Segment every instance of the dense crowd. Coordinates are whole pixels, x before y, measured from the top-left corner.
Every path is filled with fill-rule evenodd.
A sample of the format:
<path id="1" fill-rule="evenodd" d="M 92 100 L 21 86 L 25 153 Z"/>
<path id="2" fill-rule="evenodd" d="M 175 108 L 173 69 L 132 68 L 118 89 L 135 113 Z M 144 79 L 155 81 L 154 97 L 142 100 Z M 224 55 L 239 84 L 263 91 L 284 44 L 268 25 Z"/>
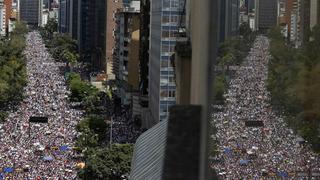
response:
<path id="1" fill-rule="evenodd" d="M 142 132 L 140 127 L 137 124 L 137 120 L 135 120 L 132 116 L 132 112 L 129 107 L 123 106 L 121 106 L 119 113 L 116 113 L 112 115 L 112 142 L 117 143 L 135 143 L 136 139 L 140 136 Z M 107 135 L 109 139 L 111 134 L 111 132 L 110 134 L 111 129 L 109 129 L 109 133 Z"/>
<path id="2" fill-rule="evenodd" d="M 75 145 L 73 143 L 77 135 L 75 127 L 82 117 L 82 112 L 71 108 L 68 104 L 68 96 L 70 92 L 67 89 L 65 79 L 60 70 L 65 67 L 65 63 L 58 63 L 54 61 L 48 53 L 41 39 L 41 36 L 36 32 L 30 32 L 26 38 L 27 45 L 24 52 L 26 59 L 28 83 L 25 89 L 25 99 L 19 106 L 16 111 L 10 113 L 4 124 L 0 125 L 0 179 L 7 177 L 11 177 L 11 179 L 76 179 L 76 163 L 77 165 L 76 152 L 71 148 Z M 29 123 L 29 118 L 34 116 L 41 117 L 48 117 L 48 123 Z"/>
<path id="3" fill-rule="evenodd" d="M 212 168 L 214 168 L 222 179 L 262 179 L 263 175 L 270 178 L 270 176 L 288 179 L 320 179 L 320 158 L 319 154 L 314 153 L 307 142 L 286 125 L 284 116 L 274 111 L 270 105 L 270 94 L 266 88 L 266 82 L 268 74 L 268 60 L 271 58 L 269 52 L 269 39 L 260 35 L 255 42 L 254 46 L 248 56 L 236 72 L 234 77 L 230 80 L 229 89 L 224 96 L 226 101 L 221 111 L 216 111 L 212 116 L 212 124 L 217 130 L 216 135 L 212 136 L 217 142 L 219 152 L 216 157 L 212 157 Z M 262 121 L 264 126 L 258 127 L 249 127 L 245 125 L 245 121 Z"/>

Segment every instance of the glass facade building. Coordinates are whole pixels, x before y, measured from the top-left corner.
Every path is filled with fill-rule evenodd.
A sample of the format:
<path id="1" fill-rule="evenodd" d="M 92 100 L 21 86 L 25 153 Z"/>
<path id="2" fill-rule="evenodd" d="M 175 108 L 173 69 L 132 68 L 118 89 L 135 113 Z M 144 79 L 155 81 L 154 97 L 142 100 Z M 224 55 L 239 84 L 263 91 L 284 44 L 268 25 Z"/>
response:
<path id="1" fill-rule="evenodd" d="M 151 117 L 154 124 L 167 118 L 169 107 L 176 104 L 176 87 L 174 79 L 174 69 L 172 66 L 170 59 L 175 50 L 176 40 L 177 33 L 183 22 L 182 20 L 184 12 L 185 0 L 152 0 L 151 3 L 150 41 L 149 74 L 149 106 L 151 113 Z"/>
<path id="2" fill-rule="evenodd" d="M 40 26 L 42 23 L 42 7 L 43 1 L 41 0 L 20 0 L 20 19 L 25 22 L 29 25 L 36 27 L 36 26 Z"/>

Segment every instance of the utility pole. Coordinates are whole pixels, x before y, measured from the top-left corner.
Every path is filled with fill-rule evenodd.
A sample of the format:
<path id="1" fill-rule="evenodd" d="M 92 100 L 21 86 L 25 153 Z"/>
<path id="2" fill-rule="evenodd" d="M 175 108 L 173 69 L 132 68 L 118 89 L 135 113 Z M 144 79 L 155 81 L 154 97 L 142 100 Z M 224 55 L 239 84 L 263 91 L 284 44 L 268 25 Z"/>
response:
<path id="1" fill-rule="evenodd" d="M 112 135 L 113 121 L 113 116 L 111 116 L 111 122 L 110 135 L 110 147 L 112 143 Z"/>

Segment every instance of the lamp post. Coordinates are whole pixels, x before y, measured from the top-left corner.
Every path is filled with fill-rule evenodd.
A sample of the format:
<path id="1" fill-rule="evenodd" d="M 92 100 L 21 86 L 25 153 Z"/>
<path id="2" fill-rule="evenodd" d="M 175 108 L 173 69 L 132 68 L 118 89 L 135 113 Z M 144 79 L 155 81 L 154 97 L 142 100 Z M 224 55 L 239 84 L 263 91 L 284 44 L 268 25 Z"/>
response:
<path id="1" fill-rule="evenodd" d="M 112 143 L 112 135 L 113 121 L 113 116 L 111 116 L 111 123 L 110 136 L 110 147 Z"/>

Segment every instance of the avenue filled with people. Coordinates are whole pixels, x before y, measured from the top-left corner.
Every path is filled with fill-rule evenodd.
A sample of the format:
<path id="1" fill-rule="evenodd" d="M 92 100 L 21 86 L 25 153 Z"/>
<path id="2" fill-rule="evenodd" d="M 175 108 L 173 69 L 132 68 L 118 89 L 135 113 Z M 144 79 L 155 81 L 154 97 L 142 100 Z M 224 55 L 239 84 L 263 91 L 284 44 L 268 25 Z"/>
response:
<path id="1" fill-rule="evenodd" d="M 216 170 L 221 179 L 262 179 L 263 177 L 270 178 L 299 179 L 320 179 L 320 155 L 313 152 L 309 144 L 295 132 L 287 126 L 284 115 L 270 105 L 270 94 L 267 90 L 266 85 L 266 81 L 268 77 L 268 62 L 271 57 L 269 53 L 269 38 L 262 36 L 258 36 L 249 54 L 242 64 L 236 71 L 234 77 L 231 78 L 228 90 L 225 94 L 225 103 L 220 111 L 216 111 L 212 114 L 211 121 L 213 126 L 216 130 L 216 134 L 211 136 L 217 144 L 218 149 L 215 157 L 211 157 L 211 167 Z"/>
<path id="2" fill-rule="evenodd" d="M 74 142 L 77 135 L 76 126 L 82 117 L 83 112 L 80 110 L 76 110 L 69 107 L 68 96 L 70 93 L 67 89 L 65 78 L 61 72 L 65 65 L 64 63 L 58 63 L 54 61 L 48 53 L 43 43 L 40 35 L 35 31 L 27 34 L 26 41 L 26 48 L 24 52 L 26 60 L 28 83 L 25 89 L 25 98 L 16 109 L 9 114 L 4 124 L 0 124 L 0 179 L 8 178 L 15 179 L 75 179 L 77 174 L 76 167 L 79 159 L 76 159 L 77 153 L 74 147 Z M 32 117 L 47 119 L 47 122 L 43 121 L 41 123 L 33 122 L 29 122 Z"/>

